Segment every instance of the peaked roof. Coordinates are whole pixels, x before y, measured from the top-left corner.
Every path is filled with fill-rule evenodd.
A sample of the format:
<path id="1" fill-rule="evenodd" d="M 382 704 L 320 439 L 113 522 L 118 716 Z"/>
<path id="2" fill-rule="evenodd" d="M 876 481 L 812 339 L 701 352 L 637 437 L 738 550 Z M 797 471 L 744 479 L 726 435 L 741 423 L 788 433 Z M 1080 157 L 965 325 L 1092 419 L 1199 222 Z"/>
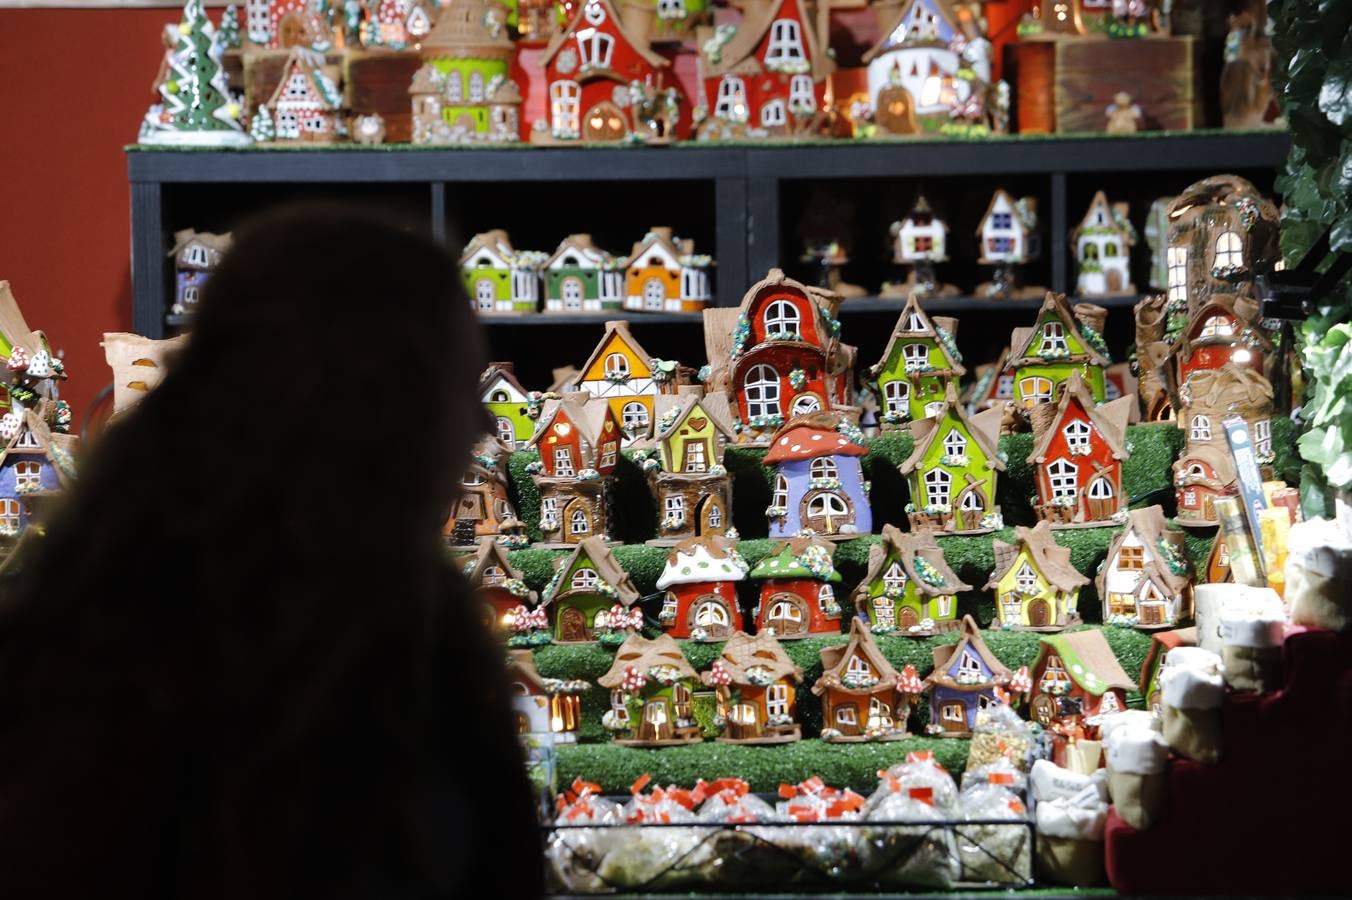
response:
<path id="1" fill-rule="evenodd" d="M 511 265 L 515 256 L 515 251 L 512 246 L 508 232 L 503 229 L 493 229 L 488 231 L 476 234 L 471 239 L 465 246 L 459 259 L 459 264 L 463 266 L 468 260 L 472 256 L 482 249 L 486 249 L 501 258 L 507 265 Z"/>
<path id="2" fill-rule="evenodd" d="M 1136 232 L 1129 220 L 1121 219 L 1119 209 L 1108 202 L 1105 192 L 1099 189 L 1095 194 L 1081 221 L 1071 232 L 1070 239 L 1075 242 L 1081 232 L 1089 228 L 1110 227 L 1119 232 L 1129 246 L 1136 243 Z M 1090 221 L 1096 212 L 1103 212 L 1105 224 L 1101 226 Z"/>
<path id="3" fill-rule="evenodd" d="M 1071 562 L 1071 550 L 1055 543 L 1049 522 L 1043 521 L 1032 529 L 1022 526 L 1015 527 L 1016 544 L 1012 545 L 997 539 L 993 541 L 996 565 L 989 582 L 985 585 L 985 589 L 996 589 L 999 582 L 1017 561 L 1021 549 L 1027 550 L 1034 564 L 1048 582 L 1060 591 L 1069 591 L 1086 585 L 1091 581 L 1075 569 Z"/>
<path id="4" fill-rule="evenodd" d="M 904 533 L 895 525 L 883 525 L 881 542 L 870 547 L 866 574 L 853 593 L 857 611 L 865 612 L 870 586 L 881 577 L 894 559 L 900 563 L 908 578 L 922 594 L 929 596 L 947 595 L 972 590 L 972 586 L 961 581 L 948 565 L 942 551 L 931 531 Z M 939 579 L 939 584 L 930 583 L 917 567 L 917 558 L 927 562 Z"/>
<path id="5" fill-rule="evenodd" d="M 231 246 L 233 239 L 231 231 L 221 234 L 205 232 L 199 232 L 190 228 L 176 231 L 174 235 L 174 247 L 165 255 L 170 258 L 175 257 L 193 243 L 198 243 L 220 254 L 224 254 Z"/>
<path id="6" fill-rule="evenodd" d="M 1026 231 L 1031 231 L 1036 225 L 1036 214 L 1025 202 L 1022 206 L 1009 193 L 1002 188 L 997 188 L 979 222 L 975 233 L 979 236 L 981 235 L 986 221 L 994 212 L 997 205 L 1002 198 L 1009 206 L 1011 211 L 1014 215 L 1012 219 Z"/>
<path id="7" fill-rule="evenodd" d="M 998 471 L 1005 471 L 1005 463 L 1000 459 L 998 446 L 1003 410 L 996 406 L 969 416 L 962 404 L 958 402 L 956 387 L 950 382 L 946 389 L 944 404 L 933 416 L 910 423 L 914 443 L 912 453 L 898 468 L 901 474 L 905 475 L 915 470 L 923 460 L 933 442 L 938 436 L 939 426 L 950 411 L 985 454 L 990 465 Z"/>
<path id="8" fill-rule="evenodd" d="M 520 383 L 515 376 L 514 363 L 502 361 L 488 363 L 488 366 L 480 376 L 478 387 L 482 400 L 482 395 L 487 393 L 498 380 L 505 380 L 509 386 L 521 393 L 523 397 L 529 393 Z"/>
<path id="9" fill-rule="evenodd" d="M 1089 693 L 1099 697 L 1112 687 L 1134 692 L 1139 688 L 1123 669 L 1101 631 L 1097 629 L 1079 631 L 1042 636 L 1038 664 L 1050 649 L 1057 653 L 1065 664 L 1066 673 L 1074 683 Z"/>
<path id="10" fill-rule="evenodd" d="M 1163 509 L 1158 504 L 1146 508 L 1129 510 L 1128 526 L 1115 536 L 1109 546 L 1103 567 L 1096 576 L 1095 583 L 1100 597 L 1106 596 L 1105 588 L 1108 568 L 1129 536 L 1134 533 L 1143 545 L 1151 549 L 1151 560 L 1146 564 L 1147 574 L 1171 592 L 1176 593 L 1182 591 L 1191 580 L 1188 570 L 1180 574 L 1173 573 L 1162 559 L 1159 547 L 1161 541 L 1168 541 L 1179 551 L 1179 555 L 1186 563 L 1187 559 L 1182 533 L 1169 528 Z"/>
<path id="11" fill-rule="evenodd" d="M 525 683 L 536 691 L 539 696 L 547 693 L 544 680 L 540 675 L 534 663 L 534 655 L 531 650 L 508 650 L 506 665 L 509 680 L 517 680 Z"/>
<path id="12" fill-rule="evenodd" d="M 805 672 L 787 654 L 778 640 L 771 633 L 763 632 L 753 637 L 737 630 L 727 639 L 717 660 L 730 675 L 734 684 L 752 684 L 746 670 L 756 667 L 763 667 L 768 670 L 768 677 L 775 681 L 789 677 L 796 682 L 801 682 Z M 707 682 L 710 673 L 706 672 L 702 677 Z"/>
<path id="13" fill-rule="evenodd" d="M 908 221 L 917 226 L 937 224 L 947 232 L 947 226 L 945 222 L 934 215 L 927 200 L 923 194 L 919 194 L 913 207 L 901 221 L 902 225 Z"/>
<path id="14" fill-rule="evenodd" d="M 562 240 L 554 252 L 545 261 L 541 266 L 547 268 L 563 255 L 570 252 L 595 261 L 598 266 L 615 259 L 613 255 L 598 246 L 594 243 L 591 235 L 583 233 L 568 235 Z"/>
<path id="15" fill-rule="evenodd" d="M 706 77 L 718 77 L 730 73 L 755 76 L 764 71 L 755 54 L 773 23 L 778 19 L 785 0 L 769 0 L 763 3 L 749 4 L 743 7 L 744 15 L 730 40 L 720 48 L 716 61 L 707 63 Z M 808 14 L 805 0 L 794 0 L 799 10 L 806 55 L 811 66 L 811 73 L 815 81 L 823 81 L 835 68 L 835 63 L 821 47 L 822 42 L 812 18 Z M 701 54 L 701 62 L 707 61 L 707 54 Z"/>
<path id="16" fill-rule="evenodd" d="M 450 0 L 439 11 L 434 29 L 421 41 L 421 54 L 424 59 L 445 56 L 497 59 L 510 57 L 514 44 L 506 30 L 506 10 L 489 0 Z"/>
<path id="17" fill-rule="evenodd" d="M 763 464 L 768 465 L 827 456 L 865 456 L 868 449 L 855 442 L 837 428 L 843 421 L 840 412 L 817 411 L 796 416 L 783 425 L 772 437 L 770 449 L 763 460 Z"/>
<path id="18" fill-rule="evenodd" d="M 498 566 L 508 578 L 520 581 L 522 577 L 521 571 L 512 566 L 508 558 L 506 549 L 490 537 L 480 541 L 473 555 L 465 554 L 469 564 L 463 572 L 471 587 L 477 589 L 483 587 L 482 582 L 485 570 L 491 566 Z M 523 595 L 518 595 L 525 606 L 534 607 L 539 597 L 535 591 L 531 590 Z"/>
<path id="19" fill-rule="evenodd" d="M 727 581 L 736 582 L 746 579 L 748 567 L 737 551 L 735 542 L 721 536 L 708 535 L 700 537 L 687 539 L 674 546 L 668 554 L 663 570 L 655 585 L 658 590 L 665 590 L 674 585 Z"/>
<path id="20" fill-rule="evenodd" d="M 612 689 L 621 687 L 626 669 L 632 666 L 636 671 L 646 675 L 650 669 L 656 666 L 670 666 L 676 668 L 685 679 L 698 680 L 698 675 L 683 654 L 679 645 L 670 635 L 663 633 L 651 641 L 637 633 L 630 635 L 616 652 L 615 659 L 610 669 L 597 680 L 601 687 Z"/>
<path id="21" fill-rule="evenodd" d="M 342 96 L 331 76 L 325 70 L 325 59 L 324 55 L 305 47 L 293 47 L 282 69 L 282 76 L 267 102 L 269 108 L 275 110 L 278 102 L 287 88 L 289 79 L 293 68 L 298 69 L 310 83 L 326 110 L 335 111 L 342 107 Z"/>
<path id="22" fill-rule="evenodd" d="M 1084 353 L 1055 358 L 1054 362 L 1066 362 L 1070 363 L 1086 361 L 1105 367 L 1111 364 L 1110 360 L 1093 346 L 1084 336 L 1081 323 L 1076 317 L 1064 294 L 1048 291 L 1033 321 L 1038 323 L 1046 313 L 1052 312 L 1064 323 L 1069 333 L 1073 333 L 1084 348 Z M 1036 325 L 1026 329 L 1015 329 L 1011 338 L 1012 365 L 1038 364 L 1050 361 L 1037 356 L 1030 346 L 1041 330 Z M 1099 312 L 1106 316 L 1106 309 L 1092 304 L 1075 304 L 1088 310 Z"/>
<path id="23" fill-rule="evenodd" d="M 616 589 L 618 602 L 626 606 L 632 606 L 641 597 L 628 573 L 623 570 L 615 560 L 610 548 L 603 539 L 595 535 L 585 539 L 575 546 L 568 556 L 555 559 L 555 576 L 546 589 L 542 605 L 547 606 L 560 596 L 569 593 L 572 587 L 563 588 L 562 576 L 584 555 L 591 563 L 592 567 L 603 581 Z"/>
<path id="24" fill-rule="evenodd" d="M 828 689 L 850 694 L 866 695 L 896 688 L 900 676 L 883 654 L 869 630 L 860 618 L 853 617 L 847 643 L 822 648 L 819 653 L 823 673 L 812 686 L 812 693 L 821 697 Z M 865 687 L 850 687 L 842 681 L 842 675 L 851 657 L 857 655 L 863 657 L 879 675 L 879 681 Z"/>
<path id="25" fill-rule="evenodd" d="M 655 246 L 662 249 L 675 260 L 693 253 L 694 245 L 693 240 L 676 238 L 671 226 L 651 226 L 642 238 L 632 245 L 629 257 L 623 263 L 628 266 L 651 247 Z"/>
<path id="26" fill-rule="evenodd" d="M 1125 460 L 1130 454 L 1126 447 L 1125 434 L 1131 412 L 1137 401 L 1135 395 L 1128 395 L 1102 405 L 1096 405 L 1091 392 L 1081 377 L 1078 369 L 1073 369 L 1056 404 L 1040 403 L 1029 412 L 1034 438 L 1033 449 L 1026 461 L 1031 464 L 1044 462 L 1051 442 L 1058 433 L 1072 402 L 1077 403 L 1086 413 L 1097 432 L 1108 445 L 1115 460 Z"/>
<path id="27" fill-rule="evenodd" d="M 960 637 L 956 644 L 935 646 L 932 650 L 933 669 L 921 686 L 927 690 L 935 686 L 964 691 L 980 690 L 991 686 L 1007 684 L 1012 676 L 1008 668 L 991 652 L 982 639 L 976 622 L 971 615 L 964 615 L 959 630 Z M 946 667 L 968 649 L 975 654 L 993 675 L 990 682 L 960 683 L 946 673 Z"/>
<path id="28" fill-rule="evenodd" d="M 36 409 L 30 408 L 25 409 L 21 424 L 14 435 L 0 452 L 0 464 L 12 454 L 26 455 L 44 455 L 53 465 L 61 485 L 65 485 L 75 477 L 74 449 L 79 440 L 74 436 L 52 431 L 46 421 L 48 401 L 42 400 Z M 25 447 L 18 446 L 28 432 L 35 438 L 37 446 Z"/>
<path id="29" fill-rule="evenodd" d="M 594 3 L 605 8 L 608 20 L 612 23 L 618 35 L 648 64 L 655 67 L 665 67 L 670 65 L 668 60 L 654 52 L 647 46 L 635 41 L 624 28 L 622 20 L 615 6 L 608 0 L 589 0 L 577 4 L 575 12 L 567 24 L 556 32 L 541 57 L 539 64 L 542 68 L 547 67 L 550 62 L 580 27 L 593 27 L 588 23 L 583 21 L 583 15 L 588 6 Z"/>
<path id="30" fill-rule="evenodd" d="M 654 400 L 654 435 L 649 443 L 667 439 L 675 435 L 697 408 L 702 410 L 718 430 L 731 440 L 736 437 L 733 421 L 733 414 L 726 394 L 718 391 L 701 394 L 697 386 L 683 386 L 678 394 L 659 394 Z"/>
<path id="31" fill-rule="evenodd" d="M 574 376 L 570 385 L 577 390 L 586 379 L 586 374 L 608 348 L 614 338 L 620 340 L 638 360 L 649 366 L 653 358 L 637 341 L 632 334 L 628 320 L 614 320 L 605 322 L 603 335 L 579 370 Z"/>
<path id="32" fill-rule="evenodd" d="M 1186 628 L 1154 632 L 1151 636 L 1151 642 L 1142 666 L 1140 681 L 1140 689 L 1144 691 L 1148 684 L 1150 671 L 1156 659 L 1161 653 L 1165 653 L 1179 646 L 1197 646 L 1197 630 L 1195 626 Z"/>
<path id="33" fill-rule="evenodd" d="M 14 296 L 8 281 L 0 280 L 0 338 L 7 342 L 10 348 L 23 346 L 31 356 L 38 348 L 50 350 L 49 344 L 44 333 L 30 329 Z"/>
<path id="34" fill-rule="evenodd" d="M 920 5 L 933 9 L 948 26 L 955 35 L 961 32 L 949 9 L 945 0 L 900 0 L 900 2 L 887 2 L 876 4 L 878 25 L 878 32 L 881 36 L 880 40 L 862 56 L 862 61 L 866 63 L 891 50 L 902 47 L 919 46 L 947 46 L 941 41 L 917 41 L 907 40 L 909 34 L 898 37 L 896 33 L 898 29 L 906 20 L 915 5 Z"/>
<path id="35" fill-rule="evenodd" d="M 776 579 L 813 579 L 838 583 L 842 580 L 839 572 L 834 568 L 833 561 L 835 547 L 833 543 L 814 537 L 797 537 L 778 542 L 772 546 L 769 552 L 751 571 L 748 577 L 753 580 Z M 813 558 L 806 560 L 802 558 L 806 552 Z"/>
<path id="36" fill-rule="evenodd" d="M 918 337 L 927 337 L 933 339 L 948 364 L 948 368 L 916 374 L 928 376 L 949 374 L 959 376 L 966 375 L 953 335 L 946 331 L 947 340 L 939 334 L 939 328 L 924 310 L 917 293 L 912 291 L 899 316 L 883 352 L 880 365 L 885 366 L 892 357 L 896 343 L 900 340 L 912 340 Z M 911 331 L 904 328 L 912 315 L 919 315 L 924 327 L 919 331 Z"/>
<path id="37" fill-rule="evenodd" d="M 609 404 L 585 392 L 571 391 L 558 400 L 545 401 L 538 424 L 526 448 L 536 446 L 558 414 L 563 411 L 571 423 L 579 429 L 581 437 L 594 447 L 599 444 L 606 419 L 613 417 Z"/>

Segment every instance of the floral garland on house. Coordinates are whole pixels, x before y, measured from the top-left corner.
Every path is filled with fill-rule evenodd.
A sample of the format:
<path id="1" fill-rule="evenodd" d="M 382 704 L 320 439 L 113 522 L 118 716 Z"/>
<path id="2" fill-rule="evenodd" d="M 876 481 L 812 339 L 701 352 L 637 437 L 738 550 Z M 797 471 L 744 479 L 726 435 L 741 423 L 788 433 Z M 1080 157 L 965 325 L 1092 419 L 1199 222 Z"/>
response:
<path id="1" fill-rule="evenodd" d="M 563 694 L 577 694 L 590 690 L 591 684 L 585 680 L 572 680 L 553 678 L 543 678 L 542 682 L 545 692 L 550 695 Z"/>
<path id="2" fill-rule="evenodd" d="M 631 378 L 631 373 L 626 370 L 622 371 L 607 371 L 604 375 L 604 379 L 608 382 L 614 384 L 623 384 L 628 382 Z"/>
<path id="3" fill-rule="evenodd" d="M 1256 202 L 1252 197 L 1244 196 L 1235 201 L 1234 206 L 1239 214 L 1241 223 L 1246 231 L 1250 231 L 1259 218 L 1259 210 Z"/>
<path id="4" fill-rule="evenodd" d="M 660 521 L 660 526 L 663 531 L 674 531 L 680 529 L 685 523 L 685 518 L 683 513 L 669 513 Z"/>
<path id="5" fill-rule="evenodd" d="M 938 325 L 933 325 L 935 334 L 939 341 L 943 346 L 950 358 L 957 362 L 962 362 L 962 356 L 957 347 L 956 342 L 952 334 L 946 329 Z"/>
<path id="6" fill-rule="evenodd" d="M 599 471 L 593 468 L 584 468 L 577 471 L 575 478 L 581 482 L 592 481 L 597 480 L 601 477 Z"/>
<path id="7" fill-rule="evenodd" d="M 664 686 L 669 686 L 681 681 L 685 680 L 686 676 L 681 673 L 679 669 L 673 666 L 665 665 L 657 665 L 650 668 L 647 673 L 649 678 Z"/>
<path id="8" fill-rule="evenodd" d="M 997 510 L 985 514 L 980 521 L 981 528 L 998 530 L 1004 528 L 1004 522 L 1001 512 Z"/>
<path id="9" fill-rule="evenodd" d="M 765 336 L 765 341 L 801 341 L 802 337 L 798 332 L 785 330 L 768 331 Z"/>
<path id="10" fill-rule="evenodd" d="M 852 672 L 847 672 L 840 677 L 841 684 L 850 689 L 864 689 L 872 687 L 880 682 L 880 678 L 876 675 L 870 673 Z"/>
<path id="11" fill-rule="evenodd" d="M 863 446 L 866 440 L 864 432 L 856 425 L 842 419 L 837 426 L 837 432 L 844 436 L 856 445 Z"/>
<path id="12" fill-rule="evenodd" d="M 782 414 L 764 414 L 749 417 L 746 424 L 749 428 L 762 431 L 774 428 L 778 428 L 784 424 L 784 418 Z"/>
<path id="13" fill-rule="evenodd" d="M 1244 274 L 1248 271 L 1247 266 L 1242 262 L 1237 263 L 1229 263 L 1221 265 L 1213 265 L 1210 270 L 1211 276 L 1218 279 L 1228 280 Z"/>
<path id="14" fill-rule="evenodd" d="M 815 544 L 806 548 L 798 557 L 796 561 L 805 568 L 815 577 L 822 580 L 828 579 L 835 573 L 830 553 L 825 547 Z"/>
<path id="15" fill-rule="evenodd" d="M 813 478 L 808 481 L 807 486 L 809 490 L 839 490 L 842 486 L 842 481 L 837 477 L 828 477 L 826 478 Z"/>
<path id="16" fill-rule="evenodd" d="M 658 383 L 664 384 L 672 381 L 679 366 L 678 362 L 665 360 L 657 358 L 649 359 L 649 365 L 652 375 L 652 380 Z"/>
<path id="17" fill-rule="evenodd" d="M 1159 536 L 1157 543 L 1158 552 L 1172 574 L 1181 576 L 1186 574 L 1188 569 L 1187 563 L 1183 558 L 1177 547 L 1163 536 Z"/>
<path id="18" fill-rule="evenodd" d="M 1092 326 L 1080 322 L 1080 331 L 1087 343 L 1096 351 L 1105 358 L 1110 358 L 1109 349 L 1101 332 Z"/>
<path id="19" fill-rule="evenodd" d="M 740 315 L 734 329 L 732 336 L 733 340 L 730 355 L 732 360 L 738 359 L 744 351 L 746 343 L 751 335 L 751 323 L 745 315 Z"/>
<path id="20" fill-rule="evenodd" d="M 947 466 L 962 467 L 967 467 L 970 463 L 970 458 L 965 454 L 945 454 L 938 459 L 940 463 Z"/>
<path id="21" fill-rule="evenodd" d="M 1040 347 L 1034 355 L 1043 360 L 1052 360 L 1069 358 L 1071 354 L 1068 347 Z"/>
<path id="22" fill-rule="evenodd" d="M 824 614 L 828 617 L 836 617 L 840 615 L 842 610 L 833 593 L 820 599 L 820 605 Z"/>
<path id="23" fill-rule="evenodd" d="M 916 555 L 913 560 L 913 567 L 917 575 L 921 580 L 934 587 L 943 587 L 946 583 L 945 578 L 929 560 L 920 555 Z"/>
<path id="24" fill-rule="evenodd" d="M 809 72 L 812 64 L 805 58 L 782 58 L 774 60 L 767 60 L 764 64 L 765 69 L 772 72 L 788 74 L 803 74 Z"/>
<path id="25" fill-rule="evenodd" d="M 787 514 L 787 509 L 782 506 L 772 505 L 766 508 L 765 513 L 767 519 L 775 520 L 784 518 Z"/>
<path id="26" fill-rule="evenodd" d="M 538 458 L 527 463 L 524 468 L 526 473 L 532 475 L 537 475 L 544 472 L 544 462 Z"/>
<path id="27" fill-rule="evenodd" d="M 698 369 L 696 376 L 697 380 L 701 383 L 707 383 L 712 375 L 712 366 L 706 363 Z"/>
<path id="28" fill-rule="evenodd" d="M 507 549 L 512 550 L 523 549 L 529 546 L 531 541 L 528 535 L 521 533 L 501 533 L 496 538 L 496 542 Z"/>
<path id="29" fill-rule="evenodd" d="M 756 686 L 764 686 L 772 684 L 775 680 L 771 671 L 767 668 L 763 666 L 753 666 L 745 671 L 746 679 L 749 684 Z"/>
<path id="30" fill-rule="evenodd" d="M 807 384 L 807 376 L 805 371 L 800 368 L 795 368 L 790 371 L 788 378 L 791 385 L 795 390 L 800 390 Z"/>
<path id="31" fill-rule="evenodd" d="M 723 49 L 735 36 L 738 28 L 734 25 L 717 25 L 711 37 L 700 46 L 702 51 L 711 64 L 717 65 L 721 63 L 721 54 Z"/>
<path id="32" fill-rule="evenodd" d="M 516 597 L 521 598 L 527 597 L 531 591 L 528 586 L 523 580 L 516 578 L 509 578 L 501 582 L 501 586 L 511 594 Z"/>

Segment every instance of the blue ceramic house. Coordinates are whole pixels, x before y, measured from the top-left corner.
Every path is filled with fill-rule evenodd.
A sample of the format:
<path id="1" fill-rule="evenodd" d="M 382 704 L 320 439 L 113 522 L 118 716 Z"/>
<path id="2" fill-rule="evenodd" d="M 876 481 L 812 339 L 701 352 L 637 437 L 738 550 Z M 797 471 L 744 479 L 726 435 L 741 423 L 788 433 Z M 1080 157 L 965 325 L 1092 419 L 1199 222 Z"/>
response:
<path id="1" fill-rule="evenodd" d="M 0 454 L 0 539 L 14 539 L 30 524 L 41 500 L 59 491 L 73 476 L 74 468 L 73 445 L 76 439 L 68 435 L 52 433 L 42 416 L 44 410 L 24 410 L 16 432 Z"/>
<path id="2" fill-rule="evenodd" d="M 976 621 L 969 614 L 962 619 L 959 641 L 954 645 L 939 646 L 933 649 L 934 668 L 921 687 L 930 692 L 930 721 L 926 732 L 943 737 L 969 737 L 975 725 L 978 711 L 1001 701 L 997 696 L 996 688 L 1006 688 L 1012 676 L 1010 672 L 989 650 L 981 639 Z"/>
<path id="3" fill-rule="evenodd" d="M 770 538 L 796 537 L 808 532 L 818 536 L 835 538 L 867 534 L 872 531 L 871 509 L 861 461 L 867 450 L 862 444 L 862 433 L 847 424 L 837 413 L 815 412 L 796 417 L 784 425 L 774 436 L 763 464 L 775 469 L 772 504 L 767 510 Z"/>

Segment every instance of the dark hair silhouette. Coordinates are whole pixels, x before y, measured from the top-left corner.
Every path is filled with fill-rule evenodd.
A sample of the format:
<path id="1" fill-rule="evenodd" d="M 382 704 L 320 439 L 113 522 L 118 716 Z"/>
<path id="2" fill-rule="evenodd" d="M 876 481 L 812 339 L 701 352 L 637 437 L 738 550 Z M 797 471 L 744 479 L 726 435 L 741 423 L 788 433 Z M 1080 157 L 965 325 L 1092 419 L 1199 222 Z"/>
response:
<path id="1" fill-rule="evenodd" d="M 435 244 L 383 219 L 339 208 L 293 208 L 268 215 L 237 231 L 234 247 L 206 288 L 190 341 L 160 386 L 102 436 L 43 541 L 0 597 L 0 879 L 8 896 L 106 895 L 248 897 L 423 897 L 477 889 L 507 896 L 539 893 L 538 844 L 503 676 L 502 651 L 490 643 L 462 580 L 449 569 L 439 531 L 483 416 L 473 389 L 482 364 L 481 340 L 449 256 Z"/>

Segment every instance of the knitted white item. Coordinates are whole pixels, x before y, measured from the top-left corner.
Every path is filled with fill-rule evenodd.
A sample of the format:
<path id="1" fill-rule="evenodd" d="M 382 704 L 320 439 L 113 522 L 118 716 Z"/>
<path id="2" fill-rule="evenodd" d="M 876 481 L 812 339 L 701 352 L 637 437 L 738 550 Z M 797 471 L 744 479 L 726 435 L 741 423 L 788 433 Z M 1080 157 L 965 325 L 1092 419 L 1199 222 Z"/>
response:
<path id="1" fill-rule="evenodd" d="M 1178 709 L 1217 709 L 1222 706 L 1224 698 L 1224 681 L 1218 665 L 1205 668 L 1197 668 L 1169 665 L 1164 670 L 1160 677 L 1164 705 Z M 1170 659 L 1172 664 L 1176 650 L 1171 652 Z"/>

